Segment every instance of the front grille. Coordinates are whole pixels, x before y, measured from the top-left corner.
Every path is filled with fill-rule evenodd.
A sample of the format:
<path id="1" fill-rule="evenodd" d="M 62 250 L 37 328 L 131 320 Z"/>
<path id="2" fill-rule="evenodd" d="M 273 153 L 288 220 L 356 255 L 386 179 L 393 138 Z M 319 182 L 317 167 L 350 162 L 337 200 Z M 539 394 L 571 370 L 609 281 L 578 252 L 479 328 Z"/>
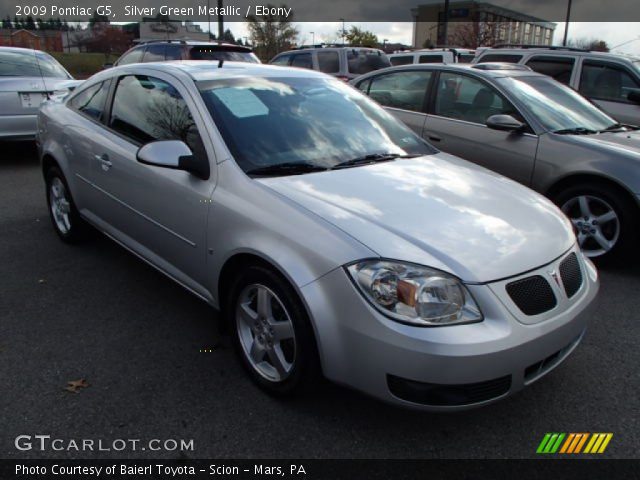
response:
<path id="1" fill-rule="evenodd" d="M 577 337 L 569 344 L 562 349 L 535 363 L 529 366 L 525 370 L 525 374 L 524 379 L 526 384 L 538 379 L 564 360 L 573 349 L 580 341 L 582 337 L 582 334 Z"/>
<path id="2" fill-rule="evenodd" d="M 578 292 L 583 282 L 583 278 L 578 259 L 575 253 L 572 253 L 562 261 L 559 268 L 561 277 L 567 297 L 570 298 Z"/>
<path id="3" fill-rule="evenodd" d="M 392 375 L 386 375 L 389 389 L 393 395 L 403 400 L 423 405 L 438 406 L 459 406 L 472 404 L 490 400 L 506 394 L 511 389 L 511 376 L 509 375 L 487 381 L 469 384 L 450 385 L 426 383 L 409 380 Z"/>
<path id="4" fill-rule="evenodd" d="M 541 276 L 537 275 L 512 282 L 506 285 L 507 292 L 513 301 L 524 314 L 529 316 L 541 314 L 552 309 L 557 305 L 557 301 L 549 282 Z"/>

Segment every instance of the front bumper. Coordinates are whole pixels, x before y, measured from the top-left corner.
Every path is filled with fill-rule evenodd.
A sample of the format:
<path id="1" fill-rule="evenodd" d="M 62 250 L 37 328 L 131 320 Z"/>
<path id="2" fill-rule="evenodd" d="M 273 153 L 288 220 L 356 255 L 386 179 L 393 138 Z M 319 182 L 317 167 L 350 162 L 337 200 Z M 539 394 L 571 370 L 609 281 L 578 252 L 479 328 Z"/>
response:
<path id="1" fill-rule="evenodd" d="M 37 114 L 28 114 L 26 115 L 0 115 L 0 140 L 31 140 L 35 139 L 37 128 Z"/>
<path id="2" fill-rule="evenodd" d="M 584 262 L 580 253 L 584 281 L 579 293 L 536 323 L 527 325 L 497 291 L 499 284 L 467 285 L 484 313 L 484 321 L 474 324 L 426 328 L 400 324 L 381 314 L 362 297 L 342 267 L 302 288 L 302 294 L 312 317 L 324 373 L 330 380 L 350 386 L 380 399 L 399 405 L 429 410 L 455 410 L 483 405 L 514 393 L 541 377 L 563 361 L 579 343 L 585 330 L 599 286 L 597 274 L 592 265 Z"/>

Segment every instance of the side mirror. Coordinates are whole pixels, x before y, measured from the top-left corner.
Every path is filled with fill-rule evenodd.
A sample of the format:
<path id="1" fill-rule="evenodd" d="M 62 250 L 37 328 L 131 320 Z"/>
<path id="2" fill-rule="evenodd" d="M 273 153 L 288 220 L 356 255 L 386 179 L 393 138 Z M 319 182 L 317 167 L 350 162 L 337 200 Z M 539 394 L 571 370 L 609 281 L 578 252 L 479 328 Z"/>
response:
<path id="1" fill-rule="evenodd" d="M 204 180 L 208 179 L 210 175 L 210 168 L 207 160 L 199 159 L 195 157 L 190 149 L 184 142 L 177 140 L 166 140 L 164 141 L 156 141 L 146 144 L 139 149 L 137 153 L 137 160 L 141 163 L 154 166 L 186 171 Z"/>
<path id="2" fill-rule="evenodd" d="M 630 91 L 627 97 L 628 100 L 638 104 L 640 104 L 640 91 L 638 90 L 634 90 Z"/>
<path id="3" fill-rule="evenodd" d="M 504 131 L 520 131 L 525 128 L 525 124 L 519 121 L 510 115 L 499 114 L 497 115 L 493 115 L 487 118 L 486 122 L 486 126 L 492 129 Z"/>

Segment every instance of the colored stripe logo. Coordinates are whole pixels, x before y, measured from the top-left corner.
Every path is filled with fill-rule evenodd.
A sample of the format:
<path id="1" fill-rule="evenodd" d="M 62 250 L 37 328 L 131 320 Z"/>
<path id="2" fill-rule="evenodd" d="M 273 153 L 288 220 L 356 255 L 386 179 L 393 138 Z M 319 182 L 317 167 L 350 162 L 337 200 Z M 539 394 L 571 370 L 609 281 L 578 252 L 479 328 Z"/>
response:
<path id="1" fill-rule="evenodd" d="M 535 453 L 542 454 L 581 454 L 602 454 L 606 449 L 613 436 L 613 433 L 546 433 L 543 438 L 538 447 Z"/>

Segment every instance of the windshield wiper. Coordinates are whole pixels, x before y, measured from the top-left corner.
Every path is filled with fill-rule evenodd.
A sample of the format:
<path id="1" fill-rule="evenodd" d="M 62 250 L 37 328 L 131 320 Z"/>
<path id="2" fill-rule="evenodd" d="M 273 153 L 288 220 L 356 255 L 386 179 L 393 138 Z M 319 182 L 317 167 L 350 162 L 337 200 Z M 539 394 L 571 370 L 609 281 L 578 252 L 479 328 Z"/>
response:
<path id="1" fill-rule="evenodd" d="M 594 134 L 598 133 L 598 131 L 590 129 L 583 127 L 575 127 L 573 128 L 569 128 L 556 130 L 551 133 L 560 134 L 580 134 L 585 135 Z"/>
<path id="2" fill-rule="evenodd" d="M 625 131 L 623 130 L 627 128 L 627 125 L 624 125 L 620 123 L 614 123 L 608 127 L 599 131 L 598 133 L 608 132 L 617 131 Z"/>
<path id="3" fill-rule="evenodd" d="M 266 176 L 275 175 L 273 176 L 284 175 L 294 175 L 315 172 L 325 171 L 329 168 L 314 164 L 302 162 L 284 162 L 286 163 L 275 164 L 256 168 L 245 171 L 249 175 Z"/>
<path id="4" fill-rule="evenodd" d="M 332 170 L 337 169 L 348 168 L 363 165 L 394 160 L 400 158 L 413 158 L 421 156 L 417 154 L 411 155 L 404 155 L 392 153 L 382 153 L 378 154 L 371 154 L 341 162 L 331 167 Z"/>

